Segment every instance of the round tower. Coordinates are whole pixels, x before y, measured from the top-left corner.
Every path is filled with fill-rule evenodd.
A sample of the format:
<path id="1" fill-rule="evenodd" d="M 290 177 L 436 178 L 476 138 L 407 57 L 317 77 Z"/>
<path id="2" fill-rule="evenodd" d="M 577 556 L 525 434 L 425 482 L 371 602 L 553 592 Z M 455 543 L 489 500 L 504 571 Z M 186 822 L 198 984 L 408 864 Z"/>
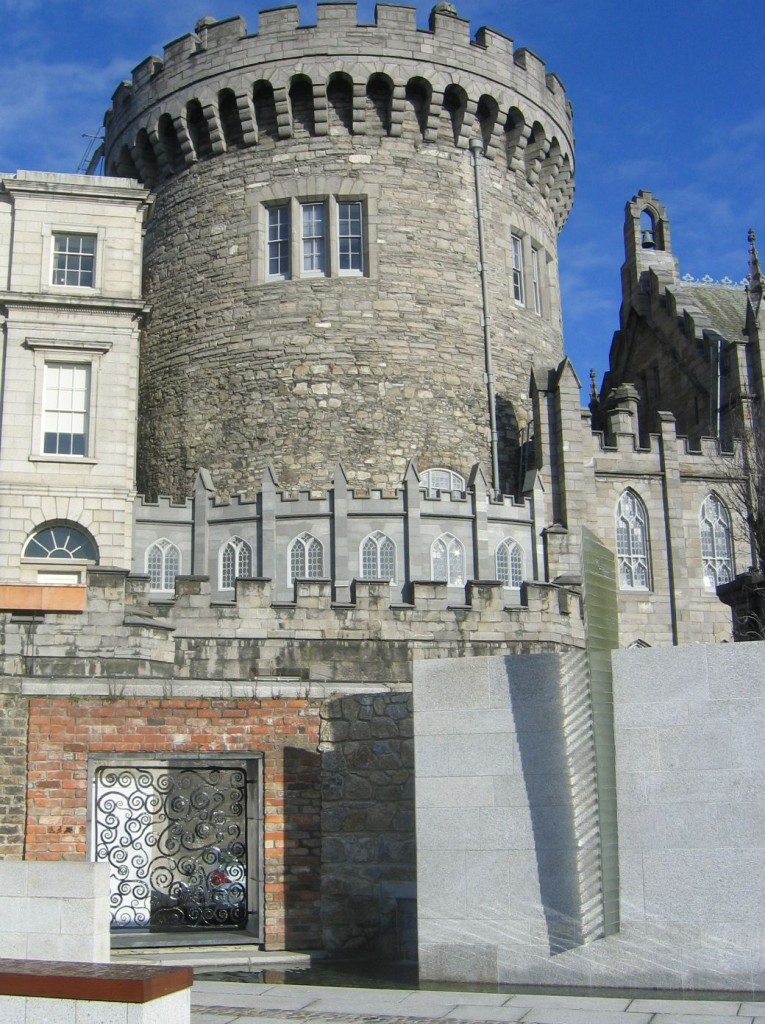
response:
<path id="1" fill-rule="evenodd" d="M 514 50 L 511 39 L 484 28 L 471 41 L 469 25 L 448 2 L 434 7 L 427 32 L 416 29 L 415 9 L 379 3 L 374 24 L 357 24 L 356 3 L 319 4 L 316 26 L 300 26 L 297 7 L 261 12 L 257 34 L 248 35 L 243 19 L 199 21 L 194 32 L 166 46 L 163 58 L 149 57 L 118 90 L 106 119 L 106 171 L 138 178 L 156 193 L 145 245 L 145 296 L 153 309 L 142 343 L 138 487 L 148 493 L 187 494 L 198 466 L 208 466 L 222 492 L 256 489 L 268 463 L 284 486 L 323 487 L 340 460 L 353 484 L 384 487 L 399 484 L 409 460 L 467 475 L 475 462 L 490 466 L 489 395 L 494 394 L 501 484 L 511 488 L 519 426 L 527 415 L 527 388 L 531 363 L 554 365 L 562 358 L 556 237 L 571 207 L 573 192 L 573 115 L 560 82 L 530 50 Z M 484 258 L 478 255 L 477 191 L 482 195 Z M 491 324 L 492 380 L 486 374 L 486 324 Z M 480 138 L 477 184 L 469 142 Z"/>

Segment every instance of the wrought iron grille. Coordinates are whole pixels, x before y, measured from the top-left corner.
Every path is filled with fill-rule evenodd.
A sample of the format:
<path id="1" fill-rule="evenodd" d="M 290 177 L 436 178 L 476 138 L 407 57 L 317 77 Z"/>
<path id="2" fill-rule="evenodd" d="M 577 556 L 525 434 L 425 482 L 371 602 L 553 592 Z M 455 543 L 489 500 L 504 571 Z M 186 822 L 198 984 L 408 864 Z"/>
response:
<path id="1" fill-rule="evenodd" d="M 246 773 L 240 768 L 204 767 L 183 768 L 122 766 L 97 768 L 95 775 L 94 825 L 96 841 L 95 860 L 110 863 L 112 928 L 148 928 L 152 931 L 244 927 L 247 921 Z"/>

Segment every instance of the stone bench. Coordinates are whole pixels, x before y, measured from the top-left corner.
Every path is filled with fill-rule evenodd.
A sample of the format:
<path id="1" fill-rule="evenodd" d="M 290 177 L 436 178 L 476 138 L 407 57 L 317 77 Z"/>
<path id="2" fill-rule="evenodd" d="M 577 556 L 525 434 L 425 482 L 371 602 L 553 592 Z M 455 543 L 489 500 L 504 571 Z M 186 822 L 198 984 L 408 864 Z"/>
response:
<path id="1" fill-rule="evenodd" d="M 73 1024 L 84 1019 L 97 1021 L 101 1024 L 190 1024 L 190 991 L 193 979 L 192 969 L 188 967 L 141 966 L 0 959 L 0 1020 L 7 1024 L 24 1024 L 28 1021 L 46 1020 L 53 1024 Z M 78 1016 L 78 1009 L 87 1003 L 87 1014 Z"/>

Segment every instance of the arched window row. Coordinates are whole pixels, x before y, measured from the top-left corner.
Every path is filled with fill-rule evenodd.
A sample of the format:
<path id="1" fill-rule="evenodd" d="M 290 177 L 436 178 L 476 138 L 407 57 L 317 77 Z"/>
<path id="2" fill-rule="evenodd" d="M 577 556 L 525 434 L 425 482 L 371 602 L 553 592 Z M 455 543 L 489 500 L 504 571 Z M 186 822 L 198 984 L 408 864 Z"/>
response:
<path id="1" fill-rule="evenodd" d="M 145 565 L 145 570 L 150 580 L 150 590 L 160 592 L 174 592 L 176 577 L 181 573 L 181 554 L 178 547 L 166 538 L 161 538 L 149 546 L 146 552 Z"/>
<path id="2" fill-rule="evenodd" d="M 706 586 L 713 588 L 731 581 L 734 577 L 733 552 L 731 518 L 726 505 L 716 494 L 710 493 L 702 504 L 699 515 L 699 523 L 703 573 Z"/>
<path id="3" fill-rule="evenodd" d="M 634 491 L 628 489 L 620 496 L 616 509 L 616 547 L 619 585 L 621 590 L 632 590 L 649 591 L 652 585 L 647 511 L 642 501 Z"/>
<path id="4" fill-rule="evenodd" d="M 237 579 L 251 577 L 253 569 L 253 555 L 251 546 L 239 537 L 233 537 L 222 545 L 219 552 L 219 589 L 224 590 L 233 590 Z"/>

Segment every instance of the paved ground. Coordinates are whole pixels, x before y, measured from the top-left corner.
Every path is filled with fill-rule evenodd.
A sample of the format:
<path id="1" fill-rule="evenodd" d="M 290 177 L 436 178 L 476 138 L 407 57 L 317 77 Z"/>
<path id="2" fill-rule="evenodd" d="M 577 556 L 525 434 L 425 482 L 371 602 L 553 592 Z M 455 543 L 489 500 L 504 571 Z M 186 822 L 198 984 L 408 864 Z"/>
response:
<path id="1" fill-rule="evenodd" d="M 744 1002 L 737 1000 L 681 1000 L 605 997 L 505 994 L 346 988 L 257 984 L 204 981 L 201 977 L 192 988 L 192 1024 L 262 1024 L 290 1022 L 294 1024 L 428 1024 L 434 1020 L 453 1024 L 475 1024 L 479 1022 L 523 1022 L 527 1024 L 765 1024 L 765 1002 Z"/>

